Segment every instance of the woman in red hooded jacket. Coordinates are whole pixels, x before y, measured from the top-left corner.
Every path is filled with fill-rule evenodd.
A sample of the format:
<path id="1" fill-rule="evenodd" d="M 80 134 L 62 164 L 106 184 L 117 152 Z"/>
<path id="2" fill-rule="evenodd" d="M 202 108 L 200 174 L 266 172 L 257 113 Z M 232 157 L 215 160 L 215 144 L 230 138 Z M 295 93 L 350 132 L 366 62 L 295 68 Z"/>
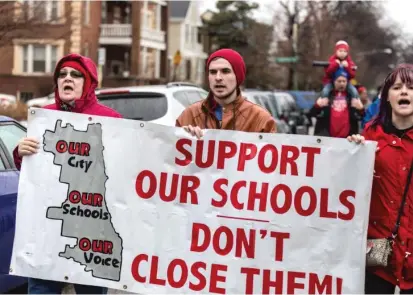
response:
<path id="1" fill-rule="evenodd" d="M 91 59 L 77 54 L 69 54 L 61 59 L 56 66 L 54 74 L 55 92 L 55 103 L 44 107 L 47 109 L 93 115 L 121 118 L 121 115 L 112 109 L 105 106 L 99 103 L 95 94 L 95 90 L 98 84 L 96 65 Z M 60 282 L 29 278 L 28 283 L 28 294 L 61 294 L 64 284 Z M 39 141 L 35 138 L 23 138 L 15 149 L 13 155 L 16 166 L 20 171 L 22 157 L 31 155 L 37 152 L 39 145 Z M 106 288 L 94 286 L 79 285 L 75 284 L 74 286 L 77 294 L 103 294 L 107 292 Z"/>
<path id="2" fill-rule="evenodd" d="M 377 143 L 369 220 L 368 239 L 378 239 L 389 238 L 396 233 L 388 266 L 384 267 L 380 266 L 368 267 L 366 272 L 365 289 L 366 294 L 394 294 L 396 285 L 400 287 L 400 294 L 413 294 L 413 288 L 413 192 L 413 184 L 408 179 L 409 171 L 413 163 L 413 65 L 401 64 L 387 76 L 382 89 L 380 109 L 376 118 L 366 126 L 363 138 L 358 135 L 347 138 L 351 141 L 362 142 L 366 139 L 376 141 Z M 400 225 L 397 230 L 396 224 L 400 213 Z M 406 196 L 404 206 L 402 201 L 406 189 Z"/>

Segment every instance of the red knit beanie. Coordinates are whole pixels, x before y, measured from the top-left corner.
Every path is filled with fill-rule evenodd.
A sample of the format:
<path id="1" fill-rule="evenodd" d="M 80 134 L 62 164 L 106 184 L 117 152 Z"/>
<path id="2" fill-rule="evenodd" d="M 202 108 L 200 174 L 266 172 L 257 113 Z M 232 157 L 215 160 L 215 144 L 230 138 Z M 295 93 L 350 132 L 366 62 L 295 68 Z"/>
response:
<path id="1" fill-rule="evenodd" d="M 347 42 L 342 40 L 338 41 L 335 45 L 335 51 L 339 50 L 340 49 L 344 49 L 348 52 L 350 49 L 350 48 Z"/>
<path id="2" fill-rule="evenodd" d="M 63 62 L 60 67 L 59 71 L 56 71 L 57 76 L 59 72 L 62 68 L 66 67 L 70 67 L 82 73 L 84 77 L 84 82 L 82 94 L 82 98 L 87 94 L 87 90 L 86 92 L 85 89 L 89 89 L 91 85 L 92 82 L 88 71 L 78 62 L 73 60 L 70 60 Z"/>
<path id="3" fill-rule="evenodd" d="M 357 89 L 359 94 L 360 94 L 367 91 L 366 87 L 362 86 L 361 86 Z"/>
<path id="4" fill-rule="evenodd" d="M 246 74 L 246 68 L 245 63 L 242 57 L 237 51 L 230 49 L 220 49 L 211 54 L 208 59 L 206 65 L 207 71 L 209 68 L 209 66 L 212 60 L 216 58 L 222 58 L 228 61 L 231 65 L 235 74 L 237 81 L 237 86 L 239 86 L 244 82 Z"/>

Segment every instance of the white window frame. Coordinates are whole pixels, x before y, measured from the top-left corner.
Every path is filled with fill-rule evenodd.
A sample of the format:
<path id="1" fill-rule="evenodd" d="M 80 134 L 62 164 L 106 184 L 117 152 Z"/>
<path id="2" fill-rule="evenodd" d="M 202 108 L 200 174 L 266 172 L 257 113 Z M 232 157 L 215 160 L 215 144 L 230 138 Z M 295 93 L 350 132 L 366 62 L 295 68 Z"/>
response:
<path id="1" fill-rule="evenodd" d="M 52 20 L 52 8 L 53 2 L 56 2 L 56 1 L 50 0 L 46 0 L 46 10 L 45 17 L 46 15 L 45 21 L 47 22 Z M 22 4 L 25 2 L 27 3 L 29 8 L 28 13 L 29 18 L 33 18 L 34 16 L 34 4 L 39 1 L 33 0 L 18 0 L 23 3 Z M 62 17 L 62 3 L 59 3 L 59 1 L 57 1 L 57 20 L 61 15 Z"/>
<path id="2" fill-rule="evenodd" d="M 27 72 L 24 72 L 23 65 L 24 56 L 22 56 L 22 63 L 21 72 L 25 74 L 38 73 L 51 73 L 55 70 L 51 68 L 52 56 L 52 46 L 56 46 L 57 45 L 47 44 L 39 44 L 33 43 L 35 44 L 25 44 L 20 46 L 24 47 L 22 46 L 26 46 L 28 47 L 28 51 L 27 62 L 28 60 Z M 45 71 L 43 72 L 35 72 L 33 68 L 34 59 L 33 58 L 34 46 L 44 46 L 45 48 Z M 59 59 L 56 55 L 56 61 Z M 57 54 L 58 50 L 57 49 L 56 54 Z"/>
<path id="3" fill-rule="evenodd" d="M 148 17 L 149 19 L 148 12 L 148 3 L 147 1 L 143 1 L 143 7 L 141 7 L 141 14 L 142 18 L 141 23 L 143 29 L 147 29 L 149 28 L 148 23 L 149 25 Z"/>
<path id="4" fill-rule="evenodd" d="M 83 22 L 85 25 L 89 25 L 90 23 L 90 0 L 83 0 L 85 4 L 85 10 L 83 11 L 84 15 L 83 18 Z"/>
<path id="5" fill-rule="evenodd" d="M 57 63 L 63 55 L 64 51 L 64 40 L 40 40 L 20 39 L 16 39 L 13 41 L 14 45 L 14 64 L 12 72 L 13 75 L 35 76 L 44 75 L 49 75 L 53 73 L 55 69 L 51 66 L 52 60 L 52 47 L 56 45 L 56 56 L 55 58 Z M 33 46 L 35 45 L 45 46 L 45 52 L 46 56 L 45 61 L 46 63 L 44 72 L 33 72 Z M 24 72 L 24 46 L 27 46 L 27 59 L 28 63 L 26 72 Z"/>

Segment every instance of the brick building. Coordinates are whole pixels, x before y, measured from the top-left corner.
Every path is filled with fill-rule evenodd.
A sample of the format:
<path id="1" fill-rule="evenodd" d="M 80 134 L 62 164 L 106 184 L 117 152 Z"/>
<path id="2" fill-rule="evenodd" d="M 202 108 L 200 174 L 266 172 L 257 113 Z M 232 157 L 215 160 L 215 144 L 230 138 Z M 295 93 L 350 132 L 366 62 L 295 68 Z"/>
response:
<path id="1" fill-rule="evenodd" d="M 14 15 L 18 16 L 25 15 L 29 17 L 41 11 L 42 26 L 40 31 L 35 29 L 36 24 L 30 24 L 32 28 L 11 39 L 9 43 L 4 46 L 0 47 L 0 92 L 15 95 L 23 100 L 46 95 L 53 91 L 52 73 L 56 63 L 63 55 L 70 53 L 79 53 L 90 57 L 98 64 L 98 51 L 104 52 L 104 64 L 101 68 L 102 87 L 111 87 L 165 82 L 168 76 L 167 32 L 168 20 L 168 2 L 158 0 L 134 1 L 49 1 L 20 0 L 13 3 L 24 4 L 19 6 L 15 5 Z"/>

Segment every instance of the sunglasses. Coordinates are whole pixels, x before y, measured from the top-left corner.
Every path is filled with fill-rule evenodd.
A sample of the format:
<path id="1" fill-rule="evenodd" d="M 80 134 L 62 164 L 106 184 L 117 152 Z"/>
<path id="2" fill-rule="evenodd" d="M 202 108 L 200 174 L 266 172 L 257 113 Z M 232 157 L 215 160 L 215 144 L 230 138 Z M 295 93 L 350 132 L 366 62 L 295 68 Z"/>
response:
<path id="1" fill-rule="evenodd" d="M 69 73 L 70 77 L 75 78 L 82 78 L 84 77 L 82 73 L 78 71 L 71 71 L 67 72 L 65 71 L 61 71 L 63 72 L 59 72 L 58 77 L 58 78 L 63 79 L 61 78 L 66 78 Z"/>

